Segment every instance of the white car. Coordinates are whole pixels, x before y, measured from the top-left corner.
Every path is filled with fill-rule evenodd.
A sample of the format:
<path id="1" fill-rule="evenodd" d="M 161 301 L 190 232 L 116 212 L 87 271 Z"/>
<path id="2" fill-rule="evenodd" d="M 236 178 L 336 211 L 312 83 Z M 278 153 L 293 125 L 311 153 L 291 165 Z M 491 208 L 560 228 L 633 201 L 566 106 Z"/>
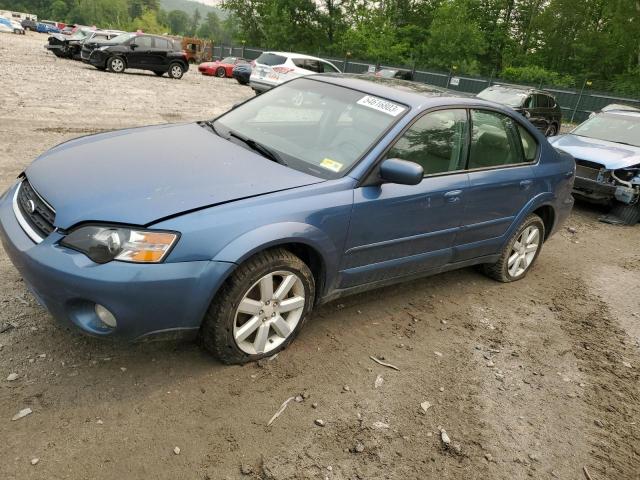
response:
<path id="1" fill-rule="evenodd" d="M 302 54 L 282 52 L 263 52 L 256 60 L 250 78 L 250 86 L 257 93 L 261 93 L 292 79 L 297 77 L 319 73 L 341 73 L 341 71 L 334 65 L 326 60 L 320 58 Z"/>
<path id="2" fill-rule="evenodd" d="M 25 34 L 25 31 L 21 24 L 15 20 L 4 17 L 0 17 L 0 32 L 12 33 L 19 34 Z"/>

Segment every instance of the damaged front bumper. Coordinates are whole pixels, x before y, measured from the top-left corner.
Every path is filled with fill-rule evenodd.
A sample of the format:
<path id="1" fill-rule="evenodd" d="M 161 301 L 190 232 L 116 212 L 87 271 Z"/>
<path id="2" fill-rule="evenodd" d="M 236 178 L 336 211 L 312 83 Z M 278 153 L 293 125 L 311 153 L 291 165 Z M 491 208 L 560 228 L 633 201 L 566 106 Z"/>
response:
<path id="1" fill-rule="evenodd" d="M 598 203 L 610 204 L 616 201 L 628 205 L 632 205 L 640 202 L 640 166 L 611 170 L 592 162 L 584 162 L 577 160 L 576 176 L 574 184 L 574 194 L 587 200 Z"/>

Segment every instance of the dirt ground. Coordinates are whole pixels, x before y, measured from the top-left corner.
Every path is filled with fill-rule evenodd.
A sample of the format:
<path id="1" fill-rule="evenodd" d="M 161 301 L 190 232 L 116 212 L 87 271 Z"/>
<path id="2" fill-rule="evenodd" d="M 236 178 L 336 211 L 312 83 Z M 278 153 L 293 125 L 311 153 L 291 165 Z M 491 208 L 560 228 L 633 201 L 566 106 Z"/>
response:
<path id="1" fill-rule="evenodd" d="M 0 375 L 0 479 L 404 479 L 594 479 L 640 479 L 640 227 L 619 227 L 597 223 L 601 211 L 579 204 L 566 226 L 546 244 L 535 268 L 524 281 L 506 285 L 493 282 L 471 268 L 347 298 L 320 308 L 293 345 L 272 360 L 244 366 L 223 366 L 191 342 L 114 346 L 59 327 L 26 290 L 23 282 L 0 247 L 0 331 Z M 7 188 L 36 155 L 67 139 L 99 131 L 139 125 L 211 118 L 252 93 L 232 80 L 203 77 L 192 69 L 180 82 L 140 72 L 117 75 L 101 72 L 77 62 L 57 59 L 42 48 L 47 36 L 34 33 L 24 36 L 0 35 L 0 191 Z M 303 394 L 300 402 L 292 401 L 269 428 L 265 425 L 286 399 Z M 371 354 L 399 367 L 399 372 L 372 362 Z M 443 447 L 439 426 L 445 429 L 452 442 L 448 449 Z M 11 417 L 27 406 L 33 413 L 14 422 Z M 425 401 L 432 405 L 425 413 L 420 406 Z"/>

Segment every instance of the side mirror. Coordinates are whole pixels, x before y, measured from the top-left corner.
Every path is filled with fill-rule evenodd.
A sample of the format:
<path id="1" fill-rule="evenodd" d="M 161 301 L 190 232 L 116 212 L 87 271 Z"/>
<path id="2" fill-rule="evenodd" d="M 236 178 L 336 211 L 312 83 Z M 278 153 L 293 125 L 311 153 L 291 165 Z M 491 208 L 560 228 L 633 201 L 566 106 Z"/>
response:
<path id="1" fill-rule="evenodd" d="M 137 44 L 133 43 L 131 45 L 130 43 L 130 48 L 131 50 L 135 50 L 137 48 Z"/>
<path id="2" fill-rule="evenodd" d="M 424 174 L 424 170 L 419 164 L 399 159 L 387 159 L 382 162 L 379 172 L 381 178 L 388 182 L 405 185 L 417 185 L 422 181 Z"/>

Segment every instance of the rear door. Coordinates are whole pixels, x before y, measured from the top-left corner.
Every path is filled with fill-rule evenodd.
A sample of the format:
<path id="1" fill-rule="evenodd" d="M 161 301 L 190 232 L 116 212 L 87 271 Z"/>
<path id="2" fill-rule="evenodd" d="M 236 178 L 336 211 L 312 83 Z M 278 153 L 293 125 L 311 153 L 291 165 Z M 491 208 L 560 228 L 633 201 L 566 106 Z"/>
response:
<path id="1" fill-rule="evenodd" d="M 149 54 L 147 66 L 151 69 L 159 71 L 167 70 L 169 61 L 168 54 L 171 50 L 170 42 L 166 39 L 156 37 L 152 37 L 153 44 Z"/>
<path id="2" fill-rule="evenodd" d="M 466 109 L 448 109 L 428 113 L 419 118 L 395 143 L 384 158 L 398 158 L 420 164 L 424 168 L 425 176 L 421 183 L 413 186 L 389 183 L 359 187 L 354 192 L 354 204 L 349 234 L 341 267 L 340 288 L 347 288 L 434 269 L 449 263 L 452 257 L 452 249 L 463 218 L 465 199 L 464 192 L 468 187 L 468 174 L 464 169 L 466 161 L 468 126 Z"/>
<path id="3" fill-rule="evenodd" d="M 537 145 L 527 147 L 527 152 L 524 151 L 520 130 L 524 130 L 510 116 L 494 111 L 475 109 L 471 111 L 471 141 L 469 152 L 468 168 L 470 185 L 465 194 L 465 208 L 461 230 L 456 241 L 455 262 L 497 253 L 503 243 L 505 234 L 523 208 L 527 204 L 536 188 L 534 171 L 532 166 L 537 159 Z M 529 135 L 530 143 L 536 141 Z"/>

